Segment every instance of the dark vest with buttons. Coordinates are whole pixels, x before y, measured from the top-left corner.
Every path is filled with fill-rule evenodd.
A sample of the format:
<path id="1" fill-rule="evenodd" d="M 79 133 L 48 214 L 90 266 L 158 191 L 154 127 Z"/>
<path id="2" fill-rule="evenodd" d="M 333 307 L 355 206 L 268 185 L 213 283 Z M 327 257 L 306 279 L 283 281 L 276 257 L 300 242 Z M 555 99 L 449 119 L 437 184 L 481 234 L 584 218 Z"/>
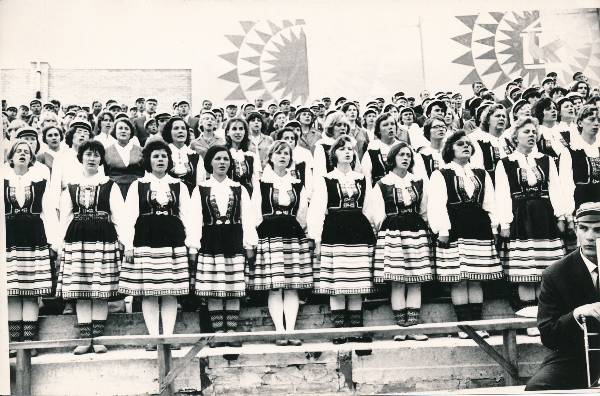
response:
<path id="1" fill-rule="evenodd" d="M 298 163 L 295 163 L 293 168 L 290 170 L 290 174 L 294 177 L 300 180 L 302 185 L 306 187 L 306 162 L 302 162 Z"/>
<path id="2" fill-rule="evenodd" d="M 576 210 L 582 203 L 589 202 L 594 202 L 600 200 L 600 157 L 588 157 L 584 150 L 570 150 L 572 162 L 573 179 L 575 186 L 574 198 Z"/>
<path id="3" fill-rule="evenodd" d="M 511 195 L 514 198 L 519 199 L 548 197 L 548 184 L 550 157 L 546 155 L 542 157 L 534 159 L 537 165 L 534 171 L 539 181 L 533 186 L 529 186 L 527 181 L 526 170 L 519 167 L 518 161 L 513 161 L 508 158 L 503 159 L 503 165 L 505 169 L 509 183 Z"/>
<path id="4" fill-rule="evenodd" d="M 403 200 L 401 190 L 403 188 L 398 188 L 393 185 L 389 185 L 378 182 L 384 202 L 386 216 L 411 213 L 418 213 L 423 193 L 423 181 L 421 180 L 411 181 L 411 186 L 409 190 L 412 200 L 409 206 Z"/>
<path id="5" fill-rule="evenodd" d="M 436 160 L 432 154 L 427 154 L 419 153 L 421 156 L 423 160 L 424 164 L 428 177 L 431 177 L 431 174 L 440 167 L 441 164 Z"/>
<path id="6" fill-rule="evenodd" d="M 356 179 L 354 184 L 358 192 L 355 196 L 351 197 L 344 196 L 339 180 L 332 178 L 324 177 L 327 189 L 328 201 L 328 207 L 329 211 L 355 209 L 362 209 L 364 202 L 366 187 L 366 178 Z"/>
<path id="7" fill-rule="evenodd" d="M 326 169 L 327 173 L 331 172 L 334 168 L 334 166 L 329 155 L 329 152 L 331 148 L 331 145 L 321 143 L 321 145 L 323 148 L 325 156 L 326 162 Z"/>
<path id="8" fill-rule="evenodd" d="M 187 173 L 183 175 L 177 175 L 170 171 L 169 175 L 182 181 L 188 188 L 190 196 L 196 184 L 196 176 L 197 178 L 196 170 L 198 165 L 199 159 L 199 154 L 195 153 L 193 154 L 188 154 L 188 164 L 189 168 Z"/>
<path id="9" fill-rule="evenodd" d="M 242 186 L 235 186 L 231 187 L 232 193 L 229 198 L 228 207 L 226 213 L 220 213 L 216 202 L 211 194 L 211 187 L 203 186 L 199 186 L 201 200 L 203 219 L 203 225 L 208 226 L 226 224 L 241 224 L 241 190 Z"/>
<path id="10" fill-rule="evenodd" d="M 292 183 L 292 189 L 288 191 L 280 191 L 273 188 L 273 184 L 260 181 L 260 191 L 262 200 L 261 207 L 262 216 L 275 215 L 281 215 L 296 216 L 297 214 L 300 202 L 300 194 L 303 187 L 301 183 Z M 277 194 L 290 194 L 290 203 L 286 206 L 284 206 L 277 204 Z"/>
<path id="11" fill-rule="evenodd" d="M 110 180 L 105 183 L 94 186 L 82 186 L 78 184 L 69 184 L 68 189 L 73 208 L 73 214 L 96 214 L 99 212 L 110 213 L 110 194 L 114 182 Z M 82 201 L 81 192 L 82 188 L 88 188 L 93 190 L 93 202 L 90 202 L 91 206 L 87 208 L 82 206 L 83 202 Z"/>
<path id="12" fill-rule="evenodd" d="M 168 203 L 165 205 L 161 205 L 156 201 L 155 196 L 156 193 L 150 189 L 150 183 L 140 183 L 138 185 L 139 211 L 139 215 L 148 215 L 155 214 L 179 216 L 179 202 L 180 186 L 179 182 L 175 183 L 169 183 L 169 187 L 171 196 Z"/>
<path id="13" fill-rule="evenodd" d="M 499 149 L 490 142 L 483 141 L 481 140 L 477 140 L 477 144 L 478 143 L 483 155 L 483 162 L 484 168 L 490 175 L 493 182 L 494 180 L 494 175 L 498 161 L 500 160 L 500 153 Z"/>
<path id="14" fill-rule="evenodd" d="M 445 180 L 447 191 L 447 205 L 453 205 L 465 203 L 474 203 L 482 205 L 484 197 L 485 185 L 485 177 L 486 171 L 478 168 L 472 169 L 472 171 L 475 177 L 474 184 L 474 191 L 471 197 L 469 198 L 464 188 L 462 177 L 457 176 L 454 170 L 448 168 L 440 169 L 440 170 Z"/>
<path id="15" fill-rule="evenodd" d="M 254 172 L 254 156 L 244 153 L 244 160 L 246 167 L 246 172 L 243 174 L 237 174 L 237 170 L 235 164 L 231 164 L 229 170 L 228 175 L 232 180 L 237 182 L 246 188 L 250 196 L 252 195 L 253 191 L 253 186 L 252 179 Z"/>
<path id="16" fill-rule="evenodd" d="M 47 181 L 43 180 L 36 182 L 32 182 L 25 194 L 25 201 L 22 207 L 20 207 L 15 197 L 14 188 L 9 186 L 9 181 L 5 179 L 4 182 L 4 191 L 5 215 L 17 215 L 21 214 L 28 215 L 28 214 L 39 215 L 42 213 L 42 200 L 46 189 Z"/>

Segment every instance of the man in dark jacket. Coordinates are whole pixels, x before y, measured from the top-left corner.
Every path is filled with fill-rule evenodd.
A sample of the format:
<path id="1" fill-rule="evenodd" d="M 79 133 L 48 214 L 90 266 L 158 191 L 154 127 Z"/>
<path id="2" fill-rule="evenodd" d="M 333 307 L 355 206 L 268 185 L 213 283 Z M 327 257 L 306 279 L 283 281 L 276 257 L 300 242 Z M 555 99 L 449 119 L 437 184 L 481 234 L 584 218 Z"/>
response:
<path id="1" fill-rule="evenodd" d="M 525 390 L 529 391 L 550 390 L 581 389 L 587 387 L 587 372 L 582 328 L 580 322 L 580 317 L 585 316 L 589 331 L 597 332 L 600 318 L 600 297 L 598 272 L 597 241 L 600 236 L 600 202 L 582 204 L 576 213 L 576 230 L 579 249 L 553 264 L 543 272 L 538 311 L 538 327 L 540 331 L 542 343 L 553 351 L 546 358 L 537 372 L 529 381 Z M 600 374 L 600 358 L 597 352 L 591 352 L 590 357 L 590 375 L 592 384 L 596 383 Z M 590 337 L 590 347 L 597 348 L 600 344 L 597 337 Z"/>

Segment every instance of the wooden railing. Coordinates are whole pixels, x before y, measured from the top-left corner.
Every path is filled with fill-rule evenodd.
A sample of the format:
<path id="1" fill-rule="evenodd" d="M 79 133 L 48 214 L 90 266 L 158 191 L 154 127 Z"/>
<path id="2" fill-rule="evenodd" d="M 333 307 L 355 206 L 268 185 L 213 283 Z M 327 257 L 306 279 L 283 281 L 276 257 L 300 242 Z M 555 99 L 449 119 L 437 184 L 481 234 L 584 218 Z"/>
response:
<path id="1" fill-rule="evenodd" d="M 186 367 L 197 354 L 211 341 L 220 342 L 265 342 L 269 343 L 281 338 L 297 338 L 305 341 L 331 339 L 338 337 L 354 337 L 366 335 L 390 338 L 396 335 L 425 334 L 430 335 L 454 333 L 464 331 L 481 347 L 483 351 L 500 364 L 507 374 L 506 385 L 517 385 L 522 382 L 519 376 L 516 331 L 536 326 L 536 320 L 531 318 L 506 318 L 466 322 L 430 323 L 407 327 L 400 327 L 395 325 L 354 328 L 327 328 L 304 330 L 283 333 L 274 331 L 194 334 L 177 334 L 169 336 L 132 335 L 122 336 L 106 336 L 94 338 L 38 341 L 11 343 L 10 350 L 17 350 L 16 375 L 16 395 L 31 395 L 31 349 L 69 348 L 81 345 L 101 344 L 106 346 L 139 345 L 157 344 L 160 395 L 174 395 L 173 381 Z M 501 354 L 475 332 L 479 330 L 501 332 L 503 337 L 503 346 Z M 170 344 L 180 344 L 193 345 L 183 358 L 179 359 L 173 368 Z M 361 344 L 361 348 L 365 349 L 367 344 Z"/>

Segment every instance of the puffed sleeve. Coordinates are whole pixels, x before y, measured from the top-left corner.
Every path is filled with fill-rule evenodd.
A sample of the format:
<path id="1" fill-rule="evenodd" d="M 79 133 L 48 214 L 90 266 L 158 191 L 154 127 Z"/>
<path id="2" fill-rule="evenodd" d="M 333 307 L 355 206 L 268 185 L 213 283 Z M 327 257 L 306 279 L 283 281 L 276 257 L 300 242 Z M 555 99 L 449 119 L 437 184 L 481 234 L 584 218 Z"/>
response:
<path id="1" fill-rule="evenodd" d="M 495 175 L 495 194 L 497 219 L 500 225 L 501 229 L 508 230 L 513 220 L 512 201 L 509 182 L 503 163 L 503 161 L 499 161 L 496 168 Z"/>
<path id="2" fill-rule="evenodd" d="M 422 178 L 423 184 L 423 190 L 422 197 L 419 210 L 419 213 L 424 220 L 427 221 L 428 219 L 427 207 L 429 195 L 429 182 L 427 178 Z"/>
<path id="3" fill-rule="evenodd" d="M 196 185 L 198 185 L 202 182 L 206 180 L 206 170 L 205 172 L 203 157 L 199 155 L 199 159 L 196 168 Z"/>
<path id="4" fill-rule="evenodd" d="M 308 160 L 305 161 L 305 185 L 304 192 L 308 203 L 309 202 L 310 202 L 312 195 L 314 184 L 314 179 L 312 163 L 312 158 L 310 161 Z"/>
<path id="5" fill-rule="evenodd" d="M 241 203 L 242 217 L 243 239 L 244 246 L 246 249 L 250 249 L 258 245 L 258 237 L 256 229 L 256 221 L 255 223 L 256 215 L 254 209 L 251 204 L 250 197 L 246 189 L 242 187 L 241 192 L 242 196 Z"/>
<path id="6" fill-rule="evenodd" d="M 187 193 L 188 189 L 181 181 L 180 184 L 180 191 L 185 193 L 180 193 L 179 208 L 180 218 L 184 227 L 186 236 L 185 243 L 188 248 L 194 248 L 199 249 L 200 246 L 197 228 L 194 223 L 195 210 L 194 209 L 194 202 Z M 194 191 L 198 189 L 195 187 Z"/>
<path id="7" fill-rule="evenodd" d="M 478 168 L 485 169 L 484 166 L 483 153 L 481 149 L 481 147 L 477 140 L 477 139 L 472 138 L 471 140 L 473 148 L 473 153 L 469 161 L 472 166 Z"/>
<path id="8" fill-rule="evenodd" d="M 436 170 L 432 174 L 429 184 L 429 189 L 430 193 L 428 199 L 427 207 L 428 219 L 431 228 L 434 233 L 437 233 L 441 236 L 449 236 L 449 232 L 451 225 L 447 211 L 447 189 L 444 177 L 440 171 Z"/>
<path id="9" fill-rule="evenodd" d="M 58 244 L 57 247 L 62 250 L 66 233 L 68 226 L 72 220 L 73 216 L 73 208 L 71 198 L 68 190 L 64 190 L 60 196 L 59 211 L 60 215 L 59 222 L 59 231 L 57 240 Z"/>
<path id="10" fill-rule="evenodd" d="M 309 206 L 307 214 L 307 230 L 309 238 L 314 239 L 318 244 L 321 240 L 321 236 L 325 217 L 327 209 L 327 203 L 328 199 L 327 194 L 327 189 L 324 177 L 315 177 L 314 188 L 310 206 Z"/>
<path id="11" fill-rule="evenodd" d="M 254 193 L 252 194 L 251 201 L 254 217 L 254 223 L 257 227 L 261 224 L 263 220 L 262 211 L 262 195 L 260 189 L 260 180 L 258 184 L 254 184 L 253 189 Z"/>
<path id="12" fill-rule="evenodd" d="M 135 224 L 139 215 L 139 206 L 138 189 L 139 183 L 136 179 L 130 186 L 127 195 L 124 206 L 125 214 L 122 221 L 123 227 L 123 234 L 118 236 L 120 237 L 125 250 L 133 249 L 133 243 L 135 232 Z"/>
<path id="13" fill-rule="evenodd" d="M 261 162 L 259 154 L 256 152 L 251 152 L 252 155 L 254 159 L 253 162 L 254 163 L 252 181 L 254 186 L 256 186 L 259 180 L 262 173 L 262 162 Z"/>
<path id="14" fill-rule="evenodd" d="M 125 203 L 121 194 L 120 189 L 116 183 L 113 183 L 111 189 L 109 198 L 111 213 L 111 220 L 114 225 L 120 242 L 124 244 L 123 241 L 125 237 L 127 226 L 127 221 L 128 213 L 125 208 Z"/>
<path id="15" fill-rule="evenodd" d="M 201 202 L 201 197 L 200 190 L 197 185 L 194 189 L 191 195 L 190 204 L 192 212 L 192 216 L 188 220 L 188 225 L 191 229 L 193 226 L 193 232 L 189 234 L 186 234 L 186 246 L 191 247 L 197 246 L 199 249 L 201 246 L 201 242 L 203 226 L 203 208 Z M 195 240 L 191 241 L 192 236 Z"/>
<path id="16" fill-rule="evenodd" d="M 564 192 L 563 195 L 564 203 L 568 218 L 571 219 L 572 215 L 575 210 L 575 204 L 574 197 L 575 185 L 573 176 L 572 161 L 571 155 L 569 151 L 565 154 L 561 155 L 559 162 L 559 175 L 562 187 Z"/>
<path id="17" fill-rule="evenodd" d="M 362 158 L 361 164 L 362 172 L 364 175 L 366 179 L 367 185 L 372 185 L 372 167 L 371 156 L 367 153 Z"/>
<path id="18" fill-rule="evenodd" d="M 385 209 L 385 205 L 381 190 L 379 183 L 377 183 L 372 189 L 369 195 L 365 197 L 364 213 L 367 218 L 375 230 L 379 230 L 382 223 L 386 216 Z M 363 159 L 364 160 L 367 156 L 364 156 Z"/>
<path id="19" fill-rule="evenodd" d="M 40 216 L 44 224 L 46 238 L 52 249 L 57 250 L 58 251 L 62 246 L 64 234 L 61 235 L 62 229 L 60 225 L 56 208 L 57 208 L 56 198 L 52 196 L 51 191 L 46 190 L 42 198 L 42 212 Z"/>
<path id="20" fill-rule="evenodd" d="M 308 201 L 307 190 L 306 188 L 302 188 L 300 195 L 300 199 L 299 206 L 296 218 L 301 227 L 306 230 L 306 225 L 308 206 Z"/>
<path id="21" fill-rule="evenodd" d="M 548 187 L 550 200 L 554 211 L 555 216 L 559 219 L 565 219 L 567 212 L 566 204 L 565 200 L 562 195 L 562 187 L 554 161 L 550 158 L 549 165 L 549 183 Z"/>
<path id="22" fill-rule="evenodd" d="M 415 177 L 420 178 L 424 180 L 428 180 L 429 179 L 423 159 L 422 155 L 419 153 L 413 150 L 413 153 L 412 153 L 414 161 L 412 172 Z"/>
<path id="23" fill-rule="evenodd" d="M 49 183 L 48 194 L 52 196 L 52 201 L 55 205 L 55 210 L 59 212 L 59 205 L 61 200 L 62 184 L 63 165 L 62 156 L 55 159 L 53 165 L 53 169 Z"/>
<path id="24" fill-rule="evenodd" d="M 326 155 L 323 148 L 322 144 L 316 144 L 314 152 L 313 169 L 313 174 L 315 181 L 320 178 L 327 174 L 327 166 Z"/>
<path id="25" fill-rule="evenodd" d="M 485 170 L 485 181 L 484 196 L 482 204 L 483 209 L 487 212 L 490 218 L 491 222 L 491 227 L 493 234 L 497 234 L 497 228 L 499 223 L 498 218 L 497 211 L 497 207 L 495 203 L 495 194 L 493 184 L 489 173 Z"/>

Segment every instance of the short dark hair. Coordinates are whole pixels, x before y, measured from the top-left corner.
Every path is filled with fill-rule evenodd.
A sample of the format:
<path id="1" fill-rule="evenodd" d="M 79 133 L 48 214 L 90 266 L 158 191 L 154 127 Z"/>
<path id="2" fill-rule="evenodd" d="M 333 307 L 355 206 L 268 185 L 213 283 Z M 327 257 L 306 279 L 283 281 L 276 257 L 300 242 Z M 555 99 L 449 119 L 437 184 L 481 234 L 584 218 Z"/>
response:
<path id="1" fill-rule="evenodd" d="M 347 135 L 340 135 L 334 142 L 331 147 L 328 154 L 332 164 L 335 168 L 337 165 L 337 158 L 335 154 L 339 149 L 343 147 L 348 143 L 353 144 L 352 138 Z M 354 169 L 357 158 L 357 154 L 354 149 L 354 154 L 353 159 L 350 166 Z"/>
<path id="2" fill-rule="evenodd" d="M 398 124 L 395 118 L 392 114 L 388 112 L 385 112 L 380 115 L 377 118 L 375 122 L 374 129 L 374 134 L 377 138 L 381 139 L 381 123 L 391 118 L 393 121 L 396 127 L 396 134 L 398 130 Z"/>
<path id="3" fill-rule="evenodd" d="M 431 117 L 428 117 L 425 121 L 423 125 L 423 134 L 426 139 L 430 141 L 431 134 L 431 130 L 433 122 L 436 121 L 442 122 L 445 126 L 446 125 L 445 120 L 440 116 L 435 116 Z"/>
<path id="4" fill-rule="evenodd" d="M 142 151 L 144 169 L 148 172 L 152 172 L 150 159 L 153 151 L 161 150 L 165 150 L 168 155 L 168 160 L 167 171 L 171 170 L 174 164 L 172 158 L 172 153 L 170 148 L 167 143 L 160 140 L 153 140 L 145 145 Z"/>
<path id="5" fill-rule="evenodd" d="M 213 173 L 212 161 L 216 154 L 223 151 L 227 153 L 230 160 L 230 168 L 233 164 L 233 159 L 231 154 L 228 148 L 224 146 L 220 145 L 215 145 L 208 148 L 204 157 L 204 167 L 208 175 Z"/>
<path id="6" fill-rule="evenodd" d="M 544 110 L 549 109 L 551 105 L 556 103 L 551 99 L 546 97 L 543 97 L 536 102 L 532 109 L 532 116 L 536 118 L 538 121 L 540 125 L 543 123 Z"/>
<path id="7" fill-rule="evenodd" d="M 447 139 L 442 150 L 442 157 L 445 163 L 450 163 L 454 158 L 454 151 L 453 146 L 456 142 L 462 138 L 467 136 L 464 130 L 459 130 L 450 135 Z M 474 147 L 470 140 L 466 143 L 471 147 L 473 151 Z"/>
<path id="8" fill-rule="evenodd" d="M 77 129 L 83 129 L 87 131 L 89 135 L 89 139 L 93 139 L 93 135 L 92 132 L 85 128 L 81 126 L 78 126 L 77 123 L 73 123 L 74 125 L 69 128 L 65 135 L 65 144 L 66 144 L 70 147 L 72 147 L 73 141 L 73 136 Z"/>
<path id="9" fill-rule="evenodd" d="M 405 142 L 401 141 L 401 142 L 393 145 L 390 150 L 387 156 L 386 161 L 386 166 L 388 172 L 392 171 L 396 166 L 396 157 L 402 148 L 407 148 L 411 151 L 411 160 L 408 169 L 411 173 L 414 165 L 414 157 L 415 153 L 409 144 Z"/>
<path id="10" fill-rule="evenodd" d="M 250 142 L 249 137 L 249 128 L 248 124 L 244 118 L 238 117 L 234 117 L 229 119 L 226 124 L 224 129 L 226 137 L 226 144 L 227 148 L 232 148 L 232 143 L 231 139 L 227 134 L 233 123 L 237 122 L 241 122 L 244 128 L 245 132 L 244 136 L 240 144 L 240 149 L 243 151 L 247 151 Z"/>
<path id="11" fill-rule="evenodd" d="M 77 154 L 77 158 L 80 163 L 82 163 L 83 153 L 88 150 L 98 153 L 100 156 L 100 164 L 98 165 L 103 165 L 105 161 L 105 149 L 102 143 L 94 140 L 88 140 L 81 145 L 78 150 Z"/>
<path id="12" fill-rule="evenodd" d="M 168 144 L 173 142 L 171 131 L 172 132 L 173 124 L 177 121 L 181 121 L 184 125 L 187 132 L 186 143 L 184 144 L 189 145 L 191 141 L 191 137 L 192 133 L 188 125 L 184 119 L 178 116 L 175 116 L 168 119 L 163 128 L 162 133 L 162 137 L 164 141 Z"/>
<path id="13" fill-rule="evenodd" d="M 294 135 L 294 139 L 297 145 L 298 139 L 298 135 L 294 132 L 292 128 L 286 127 L 281 129 L 276 133 L 276 140 L 282 140 L 283 136 L 285 132 L 290 132 Z"/>
<path id="14" fill-rule="evenodd" d="M 288 168 L 292 165 L 293 161 L 293 148 L 286 142 L 282 140 L 276 140 L 270 147 L 267 156 L 267 163 L 272 167 L 270 168 L 274 169 L 274 166 L 271 158 L 273 154 L 278 152 L 285 148 L 289 149 L 290 153 L 290 158 L 286 168 Z"/>
<path id="15" fill-rule="evenodd" d="M 131 140 L 134 136 L 138 135 L 137 134 L 136 130 L 133 124 L 129 118 L 120 118 L 115 120 L 112 128 L 110 134 L 112 137 L 116 139 L 116 126 L 120 123 L 124 123 L 129 127 L 131 132 L 129 140 Z"/>
<path id="16" fill-rule="evenodd" d="M 59 126 L 46 126 L 48 127 L 44 127 L 41 132 L 43 142 L 47 144 L 46 137 L 47 132 L 53 129 L 55 129 L 59 131 L 61 142 L 64 138 L 64 130 Z"/>
<path id="17" fill-rule="evenodd" d="M 507 116 L 506 111 L 506 109 L 502 104 L 499 103 L 488 106 L 488 107 L 484 112 L 482 118 L 481 125 L 481 129 L 486 132 L 489 132 L 490 120 L 492 115 L 498 110 L 503 110 L 505 114 L 505 116 Z"/>
<path id="18" fill-rule="evenodd" d="M 582 131 L 582 127 L 579 126 L 579 122 L 583 121 L 586 118 L 595 113 L 598 113 L 598 108 L 594 105 L 584 105 L 579 111 L 577 115 L 577 128 L 580 134 Z"/>

